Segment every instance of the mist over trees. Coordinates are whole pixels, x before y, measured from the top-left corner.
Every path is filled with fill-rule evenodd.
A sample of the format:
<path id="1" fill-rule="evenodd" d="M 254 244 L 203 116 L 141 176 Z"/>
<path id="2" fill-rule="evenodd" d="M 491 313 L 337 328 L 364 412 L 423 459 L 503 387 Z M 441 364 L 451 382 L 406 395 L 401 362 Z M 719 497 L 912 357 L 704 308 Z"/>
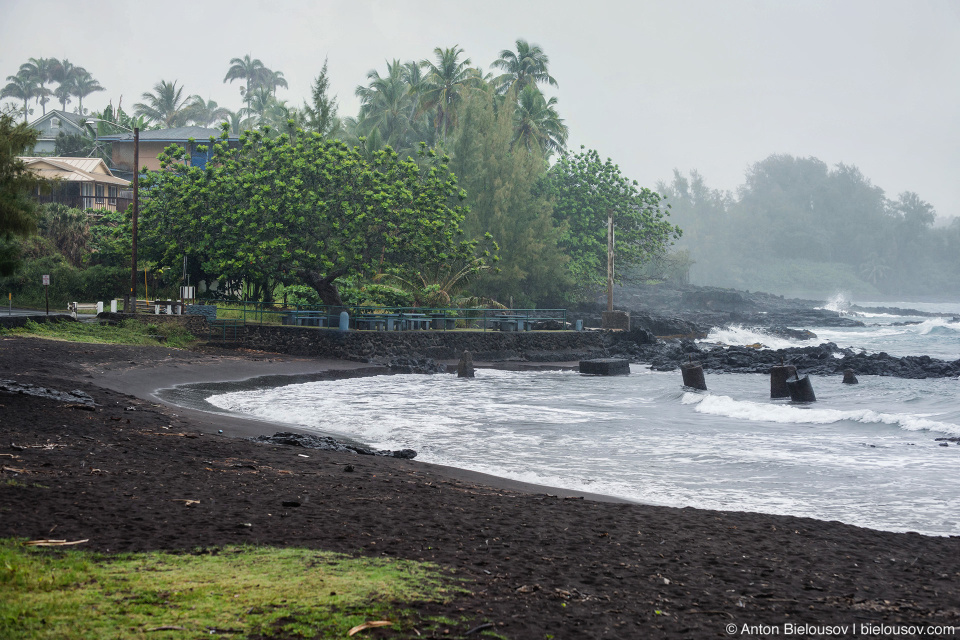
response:
<path id="1" fill-rule="evenodd" d="M 845 291 L 864 296 L 934 295 L 960 291 L 960 219 L 945 228 L 935 227 L 936 211 L 916 193 L 904 192 L 891 199 L 853 165 L 838 164 L 832 168 L 818 159 L 777 154 L 752 165 L 736 194 L 710 189 L 701 175 L 693 170 L 686 176 L 675 170 L 672 182 L 659 182 L 658 190 L 671 206 L 672 219 L 685 230 L 679 246 L 688 249 L 695 263 L 691 273 L 693 283 L 787 293 L 830 295 L 830 291 Z"/>

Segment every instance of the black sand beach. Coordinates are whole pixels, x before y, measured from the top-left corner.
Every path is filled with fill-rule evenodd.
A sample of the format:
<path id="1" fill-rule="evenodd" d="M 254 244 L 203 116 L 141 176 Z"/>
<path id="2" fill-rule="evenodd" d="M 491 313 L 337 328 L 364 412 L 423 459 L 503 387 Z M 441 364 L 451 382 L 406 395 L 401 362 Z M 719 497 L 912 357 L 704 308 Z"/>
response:
<path id="1" fill-rule="evenodd" d="M 960 625 L 960 539 L 883 532 L 803 518 L 658 507 L 594 499 L 408 460 L 255 444 L 240 437 L 285 430 L 281 426 L 167 406 L 150 397 L 155 389 L 179 383 L 233 380 L 280 374 L 360 375 L 362 364 L 245 352 L 190 352 L 163 348 L 77 344 L 16 337 L 0 337 L 0 379 L 88 393 L 98 404 L 92 411 L 80 405 L 0 391 L 2 479 L 29 479 L 29 486 L 0 487 L 0 537 L 90 539 L 85 547 L 102 551 L 181 549 L 241 543 L 310 547 L 348 553 L 430 560 L 463 579 L 470 593 L 443 607 L 425 606 L 423 615 L 444 614 L 466 622 L 443 637 L 458 637 L 479 624 L 490 623 L 507 638 L 647 638 L 746 637 L 744 625 L 771 625 L 767 634 L 818 637 L 824 625 L 846 625 L 849 635 L 881 625 Z M 200 500 L 187 508 L 182 500 Z"/>

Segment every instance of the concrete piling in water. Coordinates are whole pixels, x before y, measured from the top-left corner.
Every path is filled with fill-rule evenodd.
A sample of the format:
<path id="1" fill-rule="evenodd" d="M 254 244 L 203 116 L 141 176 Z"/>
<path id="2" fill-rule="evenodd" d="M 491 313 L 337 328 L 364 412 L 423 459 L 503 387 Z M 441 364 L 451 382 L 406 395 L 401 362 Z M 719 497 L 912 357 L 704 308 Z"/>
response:
<path id="1" fill-rule="evenodd" d="M 843 377 L 842 384 L 858 384 L 858 380 L 853 370 L 851 369 L 845 369 L 843 372 Z"/>
<path id="2" fill-rule="evenodd" d="M 579 362 L 579 370 L 581 374 L 609 376 L 618 375 L 630 375 L 629 360 L 610 358 L 604 358 L 602 359 L 584 360 Z"/>
<path id="3" fill-rule="evenodd" d="M 472 354 L 467 350 L 465 350 L 460 359 L 457 368 L 458 377 L 463 378 L 471 378 L 475 377 L 475 373 L 472 358 Z"/>
<path id="4" fill-rule="evenodd" d="M 802 378 L 797 377 L 793 380 L 787 380 L 786 383 L 790 393 L 791 400 L 795 402 L 815 402 L 816 399 L 809 376 L 805 376 Z"/>
<path id="5" fill-rule="evenodd" d="M 797 371 L 795 366 L 791 365 L 778 365 L 772 367 L 770 371 L 770 397 L 773 399 L 790 397 L 791 395 L 787 385 L 787 380 L 791 377 L 797 377 Z"/>
<path id="6" fill-rule="evenodd" d="M 698 362 L 693 361 L 681 364 L 681 369 L 684 387 L 707 391 L 702 365 Z"/>

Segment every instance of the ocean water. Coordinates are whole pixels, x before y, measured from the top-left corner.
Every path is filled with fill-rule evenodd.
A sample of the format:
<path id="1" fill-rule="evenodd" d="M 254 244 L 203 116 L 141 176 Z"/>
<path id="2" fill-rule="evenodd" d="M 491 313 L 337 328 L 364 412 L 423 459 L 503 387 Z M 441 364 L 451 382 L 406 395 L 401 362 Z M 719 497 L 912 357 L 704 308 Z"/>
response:
<path id="1" fill-rule="evenodd" d="M 953 316 L 960 317 L 960 303 L 888 303 L 860 302 L 859 307 L 898 307 L 928 312 L 953 314 L 946 317 L 908 316 L 852 311 L 847 311 L 842 314 L 862 322 L 867 326 L 846 328 L 808 327 L 793 327 L 811 330 L 817 335 L 816 339 L 801 341 L 791 340 L 769 335 L 755 329 L 739 326 L 712 330 L 702 342 L 745 345 L 760 343 L 769 348 L 776 349 L 798 346 L 811 346 L 828 342 L 832 342 L 843 348 L 863 349 L 869 352 L 884 352 L 895 356 L 924 355 L 950 361 L 960 359 L 960 322 L 954 321 Z M 824 304 L 824 308 L 837 311 L 848 306 L 834 302 Z"/>
<path id="2" fill-rule="evenodd" d="M 957 379 L 913 380 L 861 375 L 859 385 L 842 385 L 839 377 L 812 377 L 818 403 L 801 405 L 769 398 L 769 377 L 760 374 L 706 375 L 708 393 L 683 389 L 679 372 L 656 372 L 634 364 L 628 377 L 593 377 L 567 371 L 516 372 L 482 369 L 472 381 L 449 375 L 398 375 L 309 383 L 212 395 L 206 400 L 217 409 L 294 425 L 301 429 L 353 439 L 380 448 L 418 450 L 420 460 L 470 469 L 522 481 L 616 496 L 643 503 L 806 516 L 892 531 L 914 531 L 935 535 L 960 535 L 960 444 L 941 445 L 937 438 L 960 437 L 960 383 Z M 960 334 L 947 322 L 894 327 L 903 317 L 863 319 L 879 326 L 824 332 L 814 327 L 820 341 L 902 355 L 960 354 Z M 774 338 L 739 328 L 710 335 L 710 341 L 774 346 Z"/>

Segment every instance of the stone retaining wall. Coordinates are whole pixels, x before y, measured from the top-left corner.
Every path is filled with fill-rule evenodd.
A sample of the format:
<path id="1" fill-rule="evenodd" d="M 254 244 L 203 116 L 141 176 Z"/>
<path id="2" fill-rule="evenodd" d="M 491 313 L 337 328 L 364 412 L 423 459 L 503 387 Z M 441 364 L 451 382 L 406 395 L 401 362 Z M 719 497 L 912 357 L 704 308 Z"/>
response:
<path id="1" fill-rule="evenodd" d="M 465 349 L 471 352 L 475 361 L 527 361 L 531 362 L 572 361 L 605 355 L 605 332 L 540 331 L 536 332 L 411 331 L 397 332 L 375 331 L 356 331 L 342 332 L 335 330 L 284 326 L 248 325 L 240 329 L 240 344 L 246 348 L 294 355 L 367 361 L 415 356 L 443 360 L 457 360 Z"/>

